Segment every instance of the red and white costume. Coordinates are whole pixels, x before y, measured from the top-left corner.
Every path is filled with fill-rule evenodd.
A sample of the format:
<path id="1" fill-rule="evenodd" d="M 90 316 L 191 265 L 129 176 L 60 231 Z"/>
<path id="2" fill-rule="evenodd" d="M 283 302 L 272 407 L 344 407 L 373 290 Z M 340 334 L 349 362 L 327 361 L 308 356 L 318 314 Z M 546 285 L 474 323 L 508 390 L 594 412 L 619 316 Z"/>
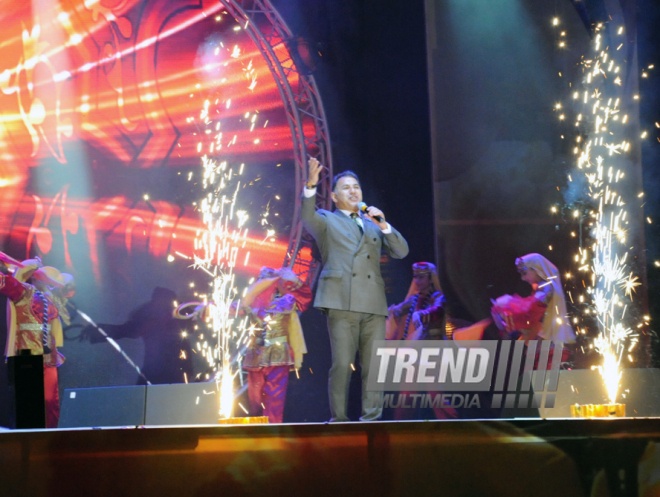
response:
<path id="1" fill-rule="evenodd" d="M 541 282 L 533 285 L 533 293 L 528 297 L 521 297 L 517 295 L 505 295 L 494 301 L 491 313 L 495 324 L 501 329 L 515 336 L 515 333 L 521 333 L 519 340 L 524 340 L 525 344 L 532 340 L 546 340 L 561 341 L 565 344 L 571 344 L 575 342 L 575 334 L 569 323 L 563 289 L 558 269 L 547 259 L 539 254 L 532 253 L 517 259 L 516 264 L 519 271 L 528 270 L 534 271 L 539 277 Z M 562 362 L 569 359 L 569 350 L 565 347 L 562 351 Z M 552 363 L 553 348 L 547 363 L 549 370 Z"/>
<path id="2" fill-rule="evenodd" d="M 44 367 L 44 380 L 46 411 L 46 428 L 56 428 L 59 420 L 59 401 L 57 369 L 64 361 L 64 356 L 56 349 L 64 344 L 58 307 L 49 292 L 39 290 L 33 285 L 20 280 L 29 278 L 38 265 L 27 260 L 23 267 L 16 270 L 15 276 L 0 274 L 0 292 L 8 297 L 7 319 L 8 319 L 7 341 L 5 353 L 6 357 L 17 356 L 20 350 L 29 349 L 32 355 L 43 355 Z M 44 354 L 44 326 L 46 326 L 48 352 Z M 47 317 L 43 313 L 47 307 Z"/>

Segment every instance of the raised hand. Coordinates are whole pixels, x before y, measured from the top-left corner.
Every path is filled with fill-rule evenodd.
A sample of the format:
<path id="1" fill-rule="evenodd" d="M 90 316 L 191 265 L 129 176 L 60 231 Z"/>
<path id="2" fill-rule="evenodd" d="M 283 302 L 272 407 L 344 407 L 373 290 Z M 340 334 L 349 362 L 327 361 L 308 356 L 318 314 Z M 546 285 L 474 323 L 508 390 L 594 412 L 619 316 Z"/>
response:
<path id="1" fill-rule="evenodd" d="M 324 168 L 316 158 L 312 157 L 308 160 L 308 179 L 307 186 L 313 186 L 318 184 L 320 179 L 320 174 L 323 168 Z"/>

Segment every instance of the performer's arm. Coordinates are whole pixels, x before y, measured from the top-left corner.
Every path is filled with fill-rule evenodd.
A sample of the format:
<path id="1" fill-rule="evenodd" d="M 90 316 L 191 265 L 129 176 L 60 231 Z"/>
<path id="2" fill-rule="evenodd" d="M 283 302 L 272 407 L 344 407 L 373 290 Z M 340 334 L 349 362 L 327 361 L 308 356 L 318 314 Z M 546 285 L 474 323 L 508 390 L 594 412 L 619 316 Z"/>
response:
<path id="1" fill-rule="evenodd" d="M 545 315 L 548 310 L 548 306 L 552 299 L 554 291 L 552 285 L 548 283 L 540 285 L 529 299 L 531 300 L 528 314 L 529 330 L 526 326 L 520 330 L 526 339 L 535 339 L 541 330 L 542 325 Z"/>
<path id="2" fill-rule="evenodd" d="M 540 326 L 547 308 L 546 299 L 552 297 L 552 290 L 549 284 L 549 289 L 543 292 L 538 290 L 531 296 L 523 298 L 516 295 L 512 296 L 503 296 L 497 299 L 494 303 L 491 313 L 496 321 L 496 325 L 500 321 L 498 328 L 503 325 L 505 330 L 510 333 L 519 332 L 523 335 L 522 339 L 528 341 L 535 338 L 540 330 Z"/>
<path id="3" fill-rule="evenodd" d="M 425 328 L 429 328 L 429 324 L 441 321 L 444 316 L 444 303 L 445 301 L 443 293 L 436 292 L 429 296 L 430 301 L 429 306 L 425 309 L 414 312 L 412 316 L 412 320 L 416 330 L 421 330 Z"/>
<path id="4" fill-rule="evenodd" d="M 553 286 L 549 282 L 544 282 L 537 288 L 533 295 L 534 299 L 546 307 L 548 306 L 552 299 L 554 292 Z"/>
<path id="5" fill-rule="evenodd" d="M 18 302 L 23 296 L 26 290 L 24 284 L 19 281 L 10 274 L 9 275 L 3 262 L 4 272 L 0 267 L 0 293 L 5 295 L 14 302 Z"/>
<path id="6" fill-rule="evenodd" d="M 274 273 L 280 276 L 278 286 L 282 294 L 291 294 L 295 299 L 299 312 L 303 312 L 310 306 L 313 297 L 311 288 L 297 275 L 289 268 L 282 268 Z"/>
<path id="7" fill-rule="evenodd" d="M 298 310 L 296 303 L 296 297 L 292 294 L 286 294 L 282 296 L 275 299 L 267 309 L 259 309 L 259 316 L 262 320 L 269 312 L 273 312 L 274 308 L 278 312 L 288 314 Z"/>
<path id="8" fill-rule="evenodd" d="M 414 300 L 414 296 L 412 296 L 399 304 L 390 306 L 388 309 L 388 313 L 398 317 L 404 315 L 408 313 L 411 307 Z"/>
<path id="9" fill-rule="evenodd" d="M 316 159 L 311 158 L 308 163 L 308 179 L 303 190 L 301 217 L 303 225 L 308 232 L 317 240 L 323 235 L 326 229 L 326 223 L 325 216 L 316 210 L 316 189 L 320 177 L 320 173 L 323 168 Z"/>
<path id="10" fill-rule="evenodd" d="M 385 249 L 391 257 L 401 259 L 408 255 L 409 249 L 406 241 L 401 234 L 386 221 L 384 213 L 379 208 L 372 206 L 368 206 L 364 212 L 364 217 L 370 220 L 380 228 L 383 235 L 383 244 Z"/>
<path id="11" fill-rule="evenodd" d="M 292 293 L 296 300 L 297 306 L 300 312 L 304 312 L 308 308 L 312 301 L 313 297 L 312 291 L 308 284 L 303 283 L 302 286 Z"/>
<path id="12" fill-rule="evenodd" d="M 444 317 L 445 311 L 444 307 L 445 305 L 445 299 L 443 293 L 437 292 L 430 297 L 432 300 L 427 308 L 419 311 L 419 319 L 424 326 L 430 323 L 430 322 L 439 321 Z"/>
<path id="13" fill-rule="evenodd" d="M 316 158 L 310 158 L 308 162 L 308 179 L 305 185 L 306 189 L 311 193 L 311 191 L 313 195 L 316 191 L 317 186 L 320 180 L 320 176 L 323 169 L 324 168 Z M 306 194 L 310 196 L 312 195 Z"/>
<path id="14" fill-rule="evenodd" d="M 409 249 L 407 242 L 399 232 L 395 229 L 391 227 L 391 233 L 383 235 L 383 246 L 390 256 L 394 258 L 401 259 L 408 255 Z"/>

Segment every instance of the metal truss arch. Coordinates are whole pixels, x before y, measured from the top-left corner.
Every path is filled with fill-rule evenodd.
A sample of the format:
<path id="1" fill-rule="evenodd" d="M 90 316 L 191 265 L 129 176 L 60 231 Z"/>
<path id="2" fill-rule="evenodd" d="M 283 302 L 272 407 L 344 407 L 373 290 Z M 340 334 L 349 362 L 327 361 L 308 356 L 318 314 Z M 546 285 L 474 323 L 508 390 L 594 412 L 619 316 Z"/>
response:
<path id="1" fill-rule="evenodd" d="M 330 136 L 321 98 L 313 76 L 304 74 L 297 67 L 287 45 L 295 39 L 293 34 L 269 0 L 219 0 L 252 39 L 266 61 L 280 93 L 292 135 L 295 171 L 295 185 L 296 197 L 288 247 L 283 265 L 293 268 L 299 274 L 304 274 L 307 282 L 311 284 L 316 278 L 320 263 L 312 258 L 303 258 L 302 253 L 312 249 L 312 239 L 303 230 L 301 218 L 301 196 L 303 185 L 307 179 L 307 162 L 310 157 L 316 157 L 327 169 L 317 188 L 317 207 L 327 209 L 331 206 L 331 184 L 333 169 Z"/>

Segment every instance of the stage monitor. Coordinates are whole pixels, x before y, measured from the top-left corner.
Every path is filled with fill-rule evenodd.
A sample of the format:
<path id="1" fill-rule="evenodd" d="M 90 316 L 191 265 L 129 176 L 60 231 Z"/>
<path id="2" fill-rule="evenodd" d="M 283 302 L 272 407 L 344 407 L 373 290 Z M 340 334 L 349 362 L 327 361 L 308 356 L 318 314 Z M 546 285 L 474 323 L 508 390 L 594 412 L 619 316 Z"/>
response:
<path id="1" fill-rule="evenodd" d="M 61 404 L 61 413 L 58 428 L 137 426 L 145 424 L 145 408 L 146 386 L 123 386 L 119 387 L 66 389 Z"/>
<path id="2" fill-rule="evenodd" d="M 219 398 L 215 383 L 192 383 L 186 384 L 151 385 L 147 386 L 145 425 L 177 425 L 200 424 L 217 424 L 219 416 Z"/>

